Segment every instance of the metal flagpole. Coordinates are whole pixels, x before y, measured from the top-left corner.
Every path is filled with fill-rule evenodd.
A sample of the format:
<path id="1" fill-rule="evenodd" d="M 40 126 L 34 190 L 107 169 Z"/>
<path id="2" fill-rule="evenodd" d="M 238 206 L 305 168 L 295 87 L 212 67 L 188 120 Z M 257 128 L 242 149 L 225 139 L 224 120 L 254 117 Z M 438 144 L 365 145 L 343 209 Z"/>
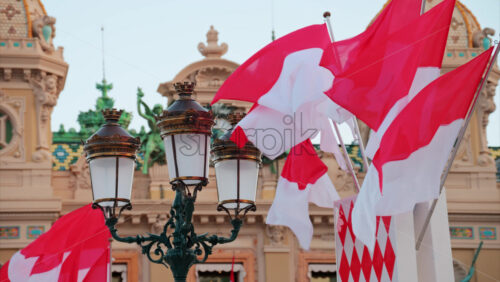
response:
<path id="1" fill-rule="evenodd" d="M 334 128 L 338 137 L 338 139 L 341 145 L 343 152 L 344 152 L 348 169 L 352 176 L 354 183 L 355 192 L 359 194 L 360 186 L 357 178 L 347 150 L 344 143 L 337 124 L 334 120 L 333 122 Z M 325 12 L 323 15 L 325 19 L 332 42 L 334 42 L 334 38 L 330 20 L 330 12 Z M 338 57 L 338 53 L 334 52 L 335 58 L 337 63 L 340 65 L 340 61 Z M 357 125 L 356 121 L 355 124 Z"/>
<path id="2" fill-rule="evenodd" d="M 426 0 L 420 0 L 422 1 L 421 4 L 421 8 L 420 15 L 424 14 L 425 10 L 425 4 Z"/>
<path id="3" fill-rule="evenodd" d="M 465 121 L 460 130 L 454 145 L 447 163 L 441 177 L 439 192 L 440 195 L 444 186 L 445 181 L 448 175 L 455 157 L 457 153 L 462 140 L 473 113 L 477 105 L 477 101 L 481 92 L 490 73 L 493 65 L 498 55 L 499 48 L 499 44 L 497 44 L 494 54 L 488 63 L 488 67 L 484 76 L 476 92 L 474 97 L 473 102 L 469 108 Z M 416 244 L 416 250 L 419 250 L 422 241 L 434 211 L 437 204 L 438 199 L 434 199 L 427 215 L 423 226 L 419 234 Z"/>

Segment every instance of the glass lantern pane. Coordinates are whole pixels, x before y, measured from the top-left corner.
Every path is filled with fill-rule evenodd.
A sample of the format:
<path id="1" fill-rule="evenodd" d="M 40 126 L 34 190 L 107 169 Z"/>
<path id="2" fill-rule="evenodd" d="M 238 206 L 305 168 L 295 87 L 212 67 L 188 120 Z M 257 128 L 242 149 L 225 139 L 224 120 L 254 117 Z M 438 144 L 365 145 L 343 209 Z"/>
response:
<path id="1" fill-rule="evenodd" d="M 219 201 L 220 202 L 228 200 L 237 200 L 237 160 L 224 160 L 226 161 L 221 161 L 215 164 L 216 176 Z M 240 200 L 246 200 L 255 202 L 259 167 L 257 162 L 250 160 L 240 160 Z M 229 203 L 224 205 L 227 209 L 233 209 L 237 207 L 236 203 Z M 240 203 L 240 208 L 244 208 L 250 204 L 245 203 Z"/>
<path id="2" fill-rule="evenodd" d="M 116 164 L 116 157 L 106 157 L 104 158 L 100 158 L 92 159 L 89 164 L 90 172 L 91 176 L 93 193 L 94 201 L 102 199 L 111 198 L 115 198 Z M 113 201 L 107 201 L 99 204 L 103 206 L 113 206 Z"/>
<path id="3" fill-rule="evenodd" d="M 105 201 L 98 203 L 102 206 L 113 206 L 115 202 L 111 199 L 118 198 L 122 198 L 130 200 L 135 162 L 135 161 L 129 158 L 105 157 L 91 160 L 89 164 L 91 177 L 94 200 L 110 199 L 111 200 Z M 119 163 L 118 172 L 118 193 L 116 193 L 116 176 L 117 170 L 116 171 L 117 158 Z M 118 202 L 118 206 L 122 206 L 126 204 L 126 202 Z"/>
<path id="4" fill-rule="evenodd" d="M 223 161 L 215 163 L 215 170 L 219 202 L 229 200 L 233 200 L 237 198 L 237 180 L 236 176 L 237 170 L 236 160 L 227 160 Z"/>
<path id="5" fill-rule="evenodd" d="M 257 186 L 259 167 L 258 162 L 251 160 L 240 160 L 240 176 L 241 180 L 240 187 L 240 199 L 247 200 L 255 202 Z M 241 207 L 247 206 L 249 204 L 243 204 Z"/>
<path id="6" fill-rule="evenodd" d="M 171 179 L 178 177 L 204 177 L 208 178 L 209 158 L 207 155 L 209 147 L 210 138 L 206 135 L 202 134 L 178 134 L 164 137 L 164 142 L 168 169 L 170 178 Z M 174 157 L 174 145 L 171 138 L 174 138 L 178 175 L 177 175 Z M 187 184 L 196 184 L 200 182 L 199 180 L 183 180 Z"/>
<path id="7" fill-rule="evenodd" d="M 119 172 L 118 185 L 118 198 L 122 198 L 130 200 L 131 199 L 131 195 L 133 179 L 135 164 L 135 160 L 128 158 L 119 158 L 119 169 L 118 174 Z M 127 203 L 119 203 L 119 205 L 123 205 Z"/>

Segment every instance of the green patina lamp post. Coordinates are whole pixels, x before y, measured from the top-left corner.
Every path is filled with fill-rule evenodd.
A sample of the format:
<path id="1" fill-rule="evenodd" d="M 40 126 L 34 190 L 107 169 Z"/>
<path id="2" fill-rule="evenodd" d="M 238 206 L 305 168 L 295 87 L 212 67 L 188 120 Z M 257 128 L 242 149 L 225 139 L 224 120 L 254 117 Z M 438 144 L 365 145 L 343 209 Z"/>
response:
<path id="1" fill-rule="evenodd" d="M 238 148 L 229 138 L 231 132 L 214 142 L 211 155 L 215 166 L 219 200 L 218 211 L 227 211 L 233 228 L 228 238 L 205 234 L 197 235 L 192 224 L 192 219 L 197 193 L 208 184 L 209 158 L 211 129 L 214 123 L 212 114 L 191 98 L 194 83 L 178 83 L 174 85 L 180 98 L 157 118 L 157 124 L 164 142 L 167 162 L 172 188 L 176 193 L 167 222 L 161 234 L 138 235 L 133 237 L 119 237 L 116 225 L 123 210 L 132 208 L 131 195 L 136 152 L 140 145 L 139 139 L 133 137 L 117 124 L 122 112 L 112 109 L 102 111 L 107 123 L 85 142 L 84 149 L 90 169 L 94 202 L 93 207 L 103 210 L 107 225 L 114 239 L 121 242 L 138 244 L 150 261 L 170 267 L 176 281 L 185 281 L 189 269 L 193 264 L 205 262 L 215 245 L 233 242 L 239 233 L 244 217 L 248 211 L 255 211 L 255 199 L 259 166 L 261 162 L 261 154 L 255 147 L 248 143 L 242 148 Z M 234 125 L 242 116 L 233 114 L 230 119 Z"/>

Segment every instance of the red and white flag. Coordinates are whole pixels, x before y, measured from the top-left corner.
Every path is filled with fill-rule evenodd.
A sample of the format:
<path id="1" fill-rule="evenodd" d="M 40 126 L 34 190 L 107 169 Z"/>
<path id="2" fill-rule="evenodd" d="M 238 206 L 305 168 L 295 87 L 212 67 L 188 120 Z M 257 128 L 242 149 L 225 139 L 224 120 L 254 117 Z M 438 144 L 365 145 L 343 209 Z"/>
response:
<path id="1" fill-rule="evenodd" d="M 237 144 L 243 146 L 246 141 L 251 141 L 266 156 L 273 159 L 300 143 L 308 139 L 313 138 L 322 130 L 326 136 L 334 135 L 328 121 L 328 117 L 333 117 L 338 120 L 353 117 L 347 111 L 343 110 L 323 94 L 332 85 L 333 77 L 331 72 L 319 65 L 324 49 L 331 43 L 326 24 L 309 26 L 291 33 L 271 43 L 255 54 L 240 66 L 223 84 L 213 99 L 212 104 L 222 99 L 231 99 L 251 102 L 255 103 L 254 107 L 236 127 L 242 129 L 235 132 L 242 136 L 233 139 L 245 141 Z M 340 159 L 340 152 L 337 146 L 332 145 L 329 151 L 333 153 Z"/>
<path id="2" fill-rule="evenodd" d="M 303 249 L 309 249 L 313 234 L 313 227 L 309 217 L 309 203 L 311 202 L 321 207 L 329 208 L 333 208 L 334 203 L 339 197 L 327 173 L 328 168 L 321 160 L 318 156 L 310 140 L 307 140 L 292 148 L 287 158 L 279 180 L 275 197 L 272 205 L 268 213 L 266 224 L 288 226 L 294 233 Z"/>
<path id="3" fill-rule="evenodd" d="M 431 82 L 440 76 L 440 72 L 445 48 L 447 40 L 447 33 L 441 32 L 439 38 L 436 38 L 434 44 L 426 44 L 425 48 L 420 55 L 420 60 L 414 77 L 407 95 L 399 99 L 391 108 L 383 120 L 380 126 L 377 130 L 372 130 L 369 141 L 366 147 L 366 154 L 369 158 L 373 158 L 380 144 L 380 140 L 387 129 L 394 119 L 401 111 L 415 96 L 418 93 Z M 446 10 L 451 8 L 455 1 L 453 0 L 447 0 L 449 3 L 442 4 Z"/>
<path id="4" fill-rule="evenodd" d="M 92 209 L 90 204 L 61 217 L 54 223 L 50 230 L 42 235 L 26 247 L 17 252 L 0 270 L 0 280 L 15 282 L 52 282 L 56 281 L 65 282 L 93 282 L 108 281 L 109 275 L 110 251 L 109 240 L 111 236 L 108 229 L 104 223 L 104 218 L 101 211 Z"/>
<path id="5" fill-rule="evenodd" d="M 398 274 L 397 259 L 399 254 L 397 248 L 398 242 L 396 236 L 395 220 L 390 216 L 376 216 L 376 230 L 375 234 L 376 240 L 374 249 L 370 250 L 353 234 L 352 215 L 355 197 L 351 197 L 335 202 L 335 217 L 336 221 L 335 226 L 335 247 L 337 266 L 337 281 L 343 282 L 376 281 L 400 281 Z"/>
<path id="6" fill-rule="evenodd" d="M 380 21 L 375 22 L 375 27 L 366 31 L 371 31 L 344 42 L 334 42 L 329 48 L 334 51 L 326 52 L 320 64 L 331 70 L 335 75 L 332 87 L 325 93 L 337 104 L 349 111 L 375 131 L 379 130 L 384 120 L 396 103 L 402 104 L 399 110 L 409 102 L 401 99 L 410 100 L 409 93 L 414 94 L 437 75 L 440 67 L 454 6 L 455 0 L 445 0 L 426 13 L 410 21 L 394 17 L 395 8 L 385 9 Z M 420 11 L 413 6 L 410 16 Z M 339 60 L 333 55 L 335 51 L 339 53 Z M 402 4 L 397 0 L 396 4 Z M 398 22 L 400 26 L 396 28 Z"/>
<path id="7" fill-rule="evenodd" d="M 334 83 L 334 73 L 319 65 L 322 58 L 325 64 L 329 62 L 328 58 L 340 58 L 343 65 L 347 66 L 365 58 L 361 56 L 369 45 L 384 45 L 385 37 L 375 34 L 393 32 L 419 15 L 420 7 L 419 1 L 409 0 L 395 0 L 388 5 L 367 30 L 355 38 L 337 42 L 333 48 L 325 25 L 313 25 L 289 34 L 273 42 L 258 52 L 238 68 L 224 83 L 216 95 L 212 103 L 225 99 L 241 100 L 255 103 L 253 110 L 236 126 L 243 129 L 235 133 L 241 135 L 233 139 L 240 140 L 251 142 L 262 151 L 264 155 L 272 159 L 307 139 L 314 138 L 320 131 L 325 143 L 321 143 L 322 149 L 334 154 L 342 169 L 346 166 L 334 138 L 323 138 L 323 136 L 334 136 L 328 118 L 340 123 L 354 117 L 349 112 L 339 106 L 323 93 Z M 338 66 L 333 63 L 329 67 L 334 70 Z"/>
<path id="8" fill-rule="evenodd" d="M 478 57 L 435 80 L 422 90 L 399 114 L 389 126 L 382 138 L 380 146 L 366 175 L 353 212 L 353 227 L 355 235 L 372 249 L 375 243 L 376 215 L 393 215 L 413 210 L 415 203 L 428 201 L 439 197 L 440 178 L 458 134 L 470 107 L 486 66 L 491 56 L 492 47 Z"/>
<path id="9" fill-rule="evenodd" d="M 301 105 L 300 100 L 292 100 L 288 98 L 303 99 L 308 95 L 316 94 L 321 85 L 326 89 L 330 86 L 322 82 L 324 75 L 330 78 L 330 84 L 333 76 L 325 69 L 318 66 L 324 49 L 331 43 L 326 24 L 308 26 L 291 33 L 276 40 L 266 46 L 256 53 L 235 70 L 225 81 L 212 100 L 212 104 L 222 99 L 238 100 L 256 103 L 288 114 L 295 105 Z"/>

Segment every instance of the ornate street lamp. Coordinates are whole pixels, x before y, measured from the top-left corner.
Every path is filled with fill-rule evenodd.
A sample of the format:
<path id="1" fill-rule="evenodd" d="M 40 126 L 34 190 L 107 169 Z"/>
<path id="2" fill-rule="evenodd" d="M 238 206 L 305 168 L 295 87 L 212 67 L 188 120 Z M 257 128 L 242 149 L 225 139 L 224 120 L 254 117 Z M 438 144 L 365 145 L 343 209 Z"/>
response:
<path id="1" fill-rule="evenodd" d="M 227 117 L 233 128 L 219 139 L 215 140 L 211 151 L 216 175 L 219 203 L 217 209 L 226 211 L 230 217 L 237 218 L 241 216 L 245 216 L 247 212 L 256 210 L 255 201 L 259 167 L 261 164 L 261 152 L 248 141 L 243 148 L 239 148 L 230 138 L 235 126 L 244 116 L 244 114 L 231 114 Z M 235 216 L 230 216 L 232 211 Z"/>
<path id="2" fill-rule="evenodd" d="M 255 211 L 255 198 L 260 160 L 260 152 L 249 144 L 240 149 L 229 140 L 230 132 L 215 142 L 212 151 L 216 172 L 219 200 L 218 211 L 225 210 L 229 214 L 233 228 L 229 238 L 205 234 L 197 235 L 192 224 L 192 215 L 197 194 L 208 182 L 209 155 L 211 128 L 214 122 L 212 114 L 191 98 L 194 83 L 175 83 L 175 87 L 180 97 L 156 119 L 165 145 L 166 157 L 172 188 L 176 193 L 167 222 L 161 234 L 138 235 L 133 237 L 120 237 L 115 226 L 123 210 L 133 208 L 130 201 L 136 151 L 139 147 L 139 140 L 134 138 L 117 124 L 122 111 L 113 109 L 103 111 L 107 123 L 84 143 L 84 148 L 90 168 L 94 201 L 93 207 L 101 209 L 105 216 L 107 225 L 114 239 L 121 242 L 138 244 L 151 262 L 170 266 L 176 281 L 185 281 L 189 269 L 193 264 L 205 262 L 215 245 L 233 242 L 239 233 L 243 218 L 249 210 Z M 240 116 L 232 116 L 233 124 Z"/>
<path id="3" fill-rule="evenodd" d="M 94 202 L 94 206 L 102 209 L 106 217 L 116 217 L 116 211 L 119 207 L 121 212 L 124 208 L 131 209 L 130 201 L 134 169 L 135 167 L 136 153 L 140 143 L 139 138 L 135 138 L 117 124 L 122 112 L 115 109 L 107 109 L 102 112 L 107 123 L 94 134 L 85 142 L 84 147 L 87 161 L 89 164 Z"/>

